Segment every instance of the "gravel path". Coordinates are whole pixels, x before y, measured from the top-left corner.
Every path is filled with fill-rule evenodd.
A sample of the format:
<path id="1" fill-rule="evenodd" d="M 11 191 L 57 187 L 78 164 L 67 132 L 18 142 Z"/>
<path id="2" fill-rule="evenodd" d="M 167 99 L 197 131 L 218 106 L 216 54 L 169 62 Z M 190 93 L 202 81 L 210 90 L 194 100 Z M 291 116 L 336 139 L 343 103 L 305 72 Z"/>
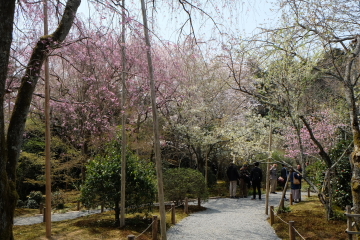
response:
<path id="1" fill-rule="evenodd" d="M 219 239 L 226 240 L 233 240 L 237 239 L 242 240 L 278 240 L 280 239 L 275 233 L 273 229 L 267 221 L 268 215 L 265 214 L 265 194 L 262 195 L 263 200 L 251 200 L 252 197 L 236 199 L 227 198 L 211 199 L 202 205 L 208 209 L 206 211 L 194 213 L 180 222 L 170 228 L 167 232 L 167 238 L 170 240 L 187 240 L 198 239 L 215 240 Z M 277 194 L 269 194 L 269 206 L 277 207 L 279 204 L 281 196 L 280 192 Z M 289 204 L 289 202 L 285 202 L 285 206 Z M 286 197 L 290 197 L 288 193 Z"/>
<path id="2" fill-rule="evenodd" d="M 170 240 L 215 240 L 219 239 L 226 240 L 280 240 L 275 233 L 273 229 L 267 221 L 268 215 L 265 214 L 265 194 L 262 194 L 262 200 L 251 200 L 251 197 L 238 199 L 224 198 L 212 199 L 202 204 L 207 210 L 192 214 L 170 228 L 167 232 L 167 238 Z M 89 211 L 78 211 L 63 213 L 58 213 L 52 214 L 52 222 L 59 221 L 68 219 L 72 219 L 100 212 L 100 210 L 91 210 Z M 19 217 L 14 219 L 14 225 L 29 225 L 43 222 L 43 216 L 39 214 L 33 217 Z M 269 194 L 269 206 L 277 207 L 281 198 L 281 194 L 279 191 L 278 194 Z M 303 200 L 307 193 L 303 192 Z M 290 202 L 285 202 L 286 206 Z M 287 192 L 287 197 L 290 195 Z"/>
<path id="3" fill-rule="evenodd" d="M 92 214 L 99 213 L 100 213 L 100 210 L 89 210 L 84 211 L 75 211 L 63 213 L 55 213 L 51 215 L 51 220 L 52 222 L 61 221 L 69 219 L 72 219 Z M 14 219 L 14 225 L 29 225 L 33 224 L 42 223 L 43 221 L 43 217 L 42 213 L 32 217 L 18 217 Z"/>

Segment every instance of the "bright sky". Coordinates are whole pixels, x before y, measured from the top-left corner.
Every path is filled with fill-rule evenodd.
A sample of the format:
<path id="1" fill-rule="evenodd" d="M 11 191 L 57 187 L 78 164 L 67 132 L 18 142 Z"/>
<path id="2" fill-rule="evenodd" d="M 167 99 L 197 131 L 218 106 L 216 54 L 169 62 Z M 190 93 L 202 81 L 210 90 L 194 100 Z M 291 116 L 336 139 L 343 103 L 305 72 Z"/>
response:
<path id="1" fill-rule="evenodd" d="M 257 27 L 269 27 L 275 24 L 279 15 L 273 10 L 275 0 L 206 0 L 200 0 L 199 2 L 207 3 L 201 5 L 201 9 L 204 9 L 213 19 L 217 23 L 218 29 L 215 26 L 212 20 L 198 11 L 192 11 L 196 37 L 200 40 L 207 41 L 210 39 L 217 39 L 221 38 L 219 30 L 225 35 L 231 35 L 244 38 L 258 32 Z M 184 23 L 188 19 L 186 14 L 177 1 L 165 1 L 157 0 L 156 4 L 157 12 L 154 14 L 157 25 L 156 31 L 161 39 L 176 42 L 178 39 L 180 31 L 179 30 Z M 140 23 L 142 19 L 140 8 L 140 0 L 137 1 L 126 1 L 127 6 L 136 5 L 133 2 L 137 4 L 136 9 L 131 12 Z M 89 15 L 88 4 L 86 0 L 81 2 L 80 11 L 86 15 Z M 190 29 L 188 24 L 184 26 L 184 31 L 188 34 Z M 178 6 L 178 9 L 172 10 L 173 9 L 170 5 Z M 227 5 L 221 6 L 221 2 L 227 2 Z M 150 17 L 153 12 L 148 12 Z"/>
<path id="2" fill-rule="evenodd" d="M 218 24 L 220 31 L 224 34 L 231 34 L 237 37 L 241 36 L 245 37 L 255 33 L 257 27 L 269 26 L 274 23 L 277 16 L 276 13 L 271 11 L 271 8 L 274 8 L 272 4 L 273 0 L 235 0 L 233 4 L 224 7 L 215 12 L 213 6 L 208 6 L 208 10 L 206 10 Z M 161 25 L 164 39 L 173 39 L 179 32 L 178 30 L 187 18 L 188 17 L 184 14 L 179 15 L 176 19 L 167 17 L 170 15 L 163 12 L 164 20 Z M 194 13 L 195 31 L 198 36 L 206 36 L 211 39 L 211 35 L 215 33 L 217 35 L 219 32 L 210 18 L 206 16 L 202 17 L 198 13 Z M 189 25 L 186 25 L 185 30 L 189 31 Z M 218 4 L 221 1 L 217 0 Z"/>

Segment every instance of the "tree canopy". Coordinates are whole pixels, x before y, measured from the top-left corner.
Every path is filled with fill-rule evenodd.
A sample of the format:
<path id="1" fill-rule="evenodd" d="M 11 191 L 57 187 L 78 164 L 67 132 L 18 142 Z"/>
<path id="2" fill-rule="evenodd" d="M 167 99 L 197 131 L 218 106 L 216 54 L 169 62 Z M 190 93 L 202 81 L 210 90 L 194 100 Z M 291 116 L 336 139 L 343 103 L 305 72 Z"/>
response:
<path id="1" fill-rule="evenodd" d="M 43 5 L 39 1 L 0 1 L 0 100 L 0 219 L 0 239 L 12 239 L 12 225 L 17 195 L 16 191 L 26 180 L 43 184 L 43 178 L 31 175 L 27 170 L 27 166 L 40 173 L 43 155 L 43 133 L 40 129 L 44 122 L 44 101 L 43 62 L 47 56 L 50 63 L 51 121 L 55 186 L 61 186 L 73 179 L 84 181 L 83 198 L 87 205 L 101 202 L 117 209 L 120 198 L 120 147 L 116 143 L 120 128 L 128 141 L 123 147 L 128 149 L 127 159 L 127 205 L 139 205 L 152 202 L 154 193 L 152 165 L 156 160 L 158 140 L 161 154 L 160 169 L 179 178 L 179 182 L 189 183 L 189 189 L 174 197 L 173 187 L 166 186 L 169 199 L 178 200 L 191 192 L 196 195 L 203 191 L 203 174 L 207 183 L 209 165 L 216 170 L 217 177 L 221 179 L 229 162 L 234 160 L 238 165 L 264 160 L 272 156 L 274 161 L 284 162 L 291 166 L 302 164 L 304 178 L 317 191 L 331 214 L 331 201 L 326 200 L 351 176 L 351 185 L 340 189 L 352 189 L 346 199 L 337 198 L 341 204 L 349 203 L 350 197 L 356 213 L 360 212 L 360 160 L 359 156 L 360 140 L 358 99 L 360 39 L 358 32 L 358 0 L 281 0 L 275 1 L 282 16 L 275 28 L 262 28 L 256 35 L 244 37 L 226 30 L 226 26 L 219 23 L 232 16 L 235 10 L 240 7 L 236 1 L 220 1 L 223 7 L 228 9 L 229 15 L 222 15 L 222 9 L 208 1 L 153 1 L 146 5 L 148 13 L 162 5 L 171 10 L 171 18 L 184 17 L 185 21 L 176 29 L 168 30 L 179 33 L 177 41 L 164 41 L 159 34 L 159 14 L 154 10 L 148 26 L 138 18 L 139 3 L 133 2 L 124 8 L 123 2 L 95 0 L 88 10 L 92 14 L 77 13 L 81 0 L 49 1 L 49 25 L 53 32 L 43 37 Z M 196 17 L 213 30 L 210 37 L 197 35 Z M 24 187 L 19 193 L 21 198 L 29 191 Z M 137 191 L 146 191 L 143 199 Z M 194 182 L 202 187 L 194 190 Z M 316 171 L 324 171 L 320 178 Z M 153 130 L 158 123 L 158 133 Z"/>

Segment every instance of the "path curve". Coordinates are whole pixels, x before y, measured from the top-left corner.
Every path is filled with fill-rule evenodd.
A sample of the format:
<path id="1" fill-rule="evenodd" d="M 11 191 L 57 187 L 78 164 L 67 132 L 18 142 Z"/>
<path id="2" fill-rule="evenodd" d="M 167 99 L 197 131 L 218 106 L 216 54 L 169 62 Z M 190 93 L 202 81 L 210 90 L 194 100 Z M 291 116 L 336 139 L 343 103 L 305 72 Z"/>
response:
<path id="1" fill-rule="evenodd" d="M 172 240 L 215 240 L 219 239 L 226 240 L 280 240 L 275 233 L 274 230 L 267 221 L 268 215 L 265 214 L 265 194 L 262 194 L 262 200 L 251 200 L 252 197 L 235 199 L 229 198 L 221 198 L 211 199 L 201 205 L 208 208 L 204 211 L 194 213 L 187 217 L 170 228 L 167 232 L 167 239 Z M 60 213 L 52 214 L 52 222 L 59 221 L 68 219 L 72 219 L 101 212 L 98 210 L 91 210 L 89 211 L 76 211 L 64 213 Z M 18 217 L 14 219 L 14 225 L 29 225 L 43 222 L 43 215 L 38 215 L 31 217 Z M 281 194 L 279 191 L 278 194 L 269 194 L 269 206 L 277 207 L 281 198 Z M 302 192 L 303 200 L 307 193 Z M 285 205 L 289 205 L 289 202 L 285 202 Z"/>
<path id="2" fill-rule="evenodd" d="M 219 239 L 226 240 L 280 240 L 280 238 L 276 235 L 274 230 L 267 221 L 268 215 L 265 214 L 265 194 L 262 195 L 263 200 L 251 200 L 251 197 L 238 199 L 226 198 L 211 199 L 203 204 L 202 205 L 208 209 L 201 212 L 196 212 L 170 228 L 167 232 L 167 238 L 170 240 L 197 240 L 201 239 L 208 240 L 215 240 Z M 270 194 L 269 199 L 269 206 L 277 207 L 279 204 L 281 196 L 280 191 L 276 194 Z M 289 202 L 285 202 L 285 206 L 289 204 Z"/>

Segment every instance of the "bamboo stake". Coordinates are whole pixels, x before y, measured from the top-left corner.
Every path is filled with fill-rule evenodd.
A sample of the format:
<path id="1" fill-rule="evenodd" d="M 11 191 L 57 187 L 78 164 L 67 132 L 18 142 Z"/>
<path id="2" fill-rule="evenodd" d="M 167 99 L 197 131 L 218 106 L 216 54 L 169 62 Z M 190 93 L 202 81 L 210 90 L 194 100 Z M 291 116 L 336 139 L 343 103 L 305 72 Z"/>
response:
<path id="1" fill-rule="evenodd" d="M 121 41 L 122 47 L 121 45 L 122 61 L 122 100 L 121 104 L 122 116 L 122 146 L 121 178 L 121 188 L 120 211 L 120 227 L 125 226 L 126 196 L 126 153 L 127 145 L 126 126 L 125 128 L 126 123 L 126 119 L 127 115 L 126 114 L 125 103 L 127 95 L 126 80 L 126 65 L 125 39 L 125 33 L 126 29 L 125 22 L 125 0 L 122 0 L 122 26 Z"/>
<path id="2" fill-rule="evenodd" d="M 189 198 L 185 197 L 185 202 L 184 211 L 187 215 L 188 213 L 188 199 Z"/>
<path id="3" fill-rule="evenodd" d="M 152 240 L 157 240 L 158 226 L 158 218 L 155 214 L 155 216 L 153 216 L 152 232 Z"/>
<path id="4" fill-rule="evenodd" d="M 289 221 L 289 239 L 291 240 L 295 240 L 295 236 L 294 225 L 294 221 Z"/>
<path id="5" fill-rule="evenodd" d="M 176 223 L 176 219 L 175 208 L 175 204 L 172 203 L 171 206 L 171 221 L 174 226 Z"/>
<path id="6" fill-rule="evenodd" d="M 270 182 L 270 164 L 271 158 L 272 140 L 272 122 L 270 117 L 270 122 L 269 139 L 269 144 L 268 148 L 269 154 L 268 158 L 269 158 L 267 162 L 266 179 L 266 197 L 265 210 L 265 214 L 268 215 L 269 200 Z"/>
<path id="7" fill-rule="evenodd" d="M 49 76 L 49 63 L 48 56 L 46 56 L 45 63 L 44 68 L 45 66 L 45 167 L 46 189 L 46 193 L 45 205 L 46 209 L 44 215 L 45 213 L 46 229 L 46 238 L 51 238 L 51 174 L 50 151 L 50 140 L 51 136 L 50 129 L 50 108 L 49 103 L 50 99 Z M 44 0 L 44 35 L 47 36 L 48 34 L 48 19 L 47 4 L 47 0 Z"/>
<path id="8" fill-rule="evenodd" d="M 145 40 L 147 49 L 146 53 L 147 53 L 148 68 L 150 76 L 151 100 L 152 106 L 153 122 L 154 130 L 153 128 L 154 134 L 155 156 L 158 187 L 158 195 L 159 205 L 161 232 L 161 236 L 162 240 L 167 240 L 166 233 L 166 215 L 164 199 L 162 168 L 161 154 L 160 145 L 160 138 L 158 118 L 157 110 L 156 105 L 156 96 L 155 89 L 154 74 L 151 53 L 151 46 L 149 38 L 147 19 L 145 1 L 141 0 L 141 4 L 143 20 Z"/>

